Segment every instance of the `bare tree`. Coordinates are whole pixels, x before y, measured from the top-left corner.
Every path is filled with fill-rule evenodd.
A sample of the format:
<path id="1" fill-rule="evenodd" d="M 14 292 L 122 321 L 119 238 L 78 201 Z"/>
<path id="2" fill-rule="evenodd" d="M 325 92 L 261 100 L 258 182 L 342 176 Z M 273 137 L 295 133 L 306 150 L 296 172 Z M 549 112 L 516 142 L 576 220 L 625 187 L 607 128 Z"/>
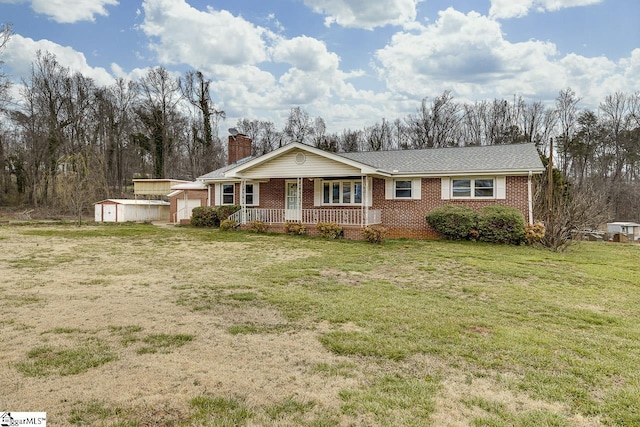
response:
<path id="1" fill-rule="evenodd" d="M 392 130 L 388 121 L 383 118 L 381 122 L 377 123 L 372 126 L 365 128 L 364 134 L 365 146 L 366 150 L 371 151 L 382 151 L 387 150 L 391 147 L 393 138 L 392 137 Z"/>
<path id="2" fill-rule="evenodd" d="M 311 136 L 312 144 L 316 147 L 320 148 L 325 145 L 326 137 L 326 124 L 323 118 L 317 117 L 313 122 L 311 129 L 310 136 Z"/>
<path id="3" fill-rule="evenodd" d="M 343 130 L 342 135 L 340 139 L 340 151 L 345 152 L 356 152 L 361 150 L 362 144 L 362 131 Z"/>
<path id="4" fill-rule="evenodd" d="M 180 100 L 180 88 L 179 81 L 171 76 L 165 68 L 157 67 L 149 70 L 139 83 L 140 94 L 136 112 L 145 129 L 145 134 L 139 135 L 139 143 L 146 151 L 150 152 L 153 160 L 153 177 L 158 178 L 164 178 L 167 174 L 167 161 L 175 142 L 171 130 L 171 124 L 177 113 L 176 107 Z"/>
<path id="5" fill-rule="evenodd" d="M 101 158 L 86 147 L 85 149 L 64 157 L 61 161 L 66 165 L 66 169 L 59 180 L 60 189 L 59 194 L 62 207 L 76 217 L 78 226 L 82 225 L 83 215 L 92 204 L 94 202 L 105 195 L 107 191 L 106 186 L 106 182 L 102 173 L 103 168 L 100 164 Z"/>
<path id="6" fill-rule="evenodd" d="M 0 195 L 9 193 L 10 183 L 10 175 L 8 172 L 9 169 L 8 158 L 5 147 L 6 146 L 5 139 L 4 121 L 0 121 Z M 9 85 L 9 80 L 0 68 L 0 114 L 2 114 L 9 99 L 8 93 Z M 0 27 L 0 55 L 1 55 L 12 33 L 11 24 L 5 24 Z M 4 61 L 0 60 L 0 67 L 2 66 L 3 62 Z"/>
<path id="7" fill-rule="evenodd" d="M 221 142 L 217 136 L 218 125 L 220 120 L 226 117 L 225 112 L 216 108 L 211 99 L 210 88 L 210 80 L 205 79 L 201 71 L 187 71 L 184 80 L 180 80 L 180 88 L 183 96 L 197 112 L 197 117 L 193 122 L 191 129 L 192 136 L 188 139 L 193 143 L 189 146 L 189 156 L 191 160 L 191 176 L 197 176 L 222 166 L 221 162 L 223 150 Z"/>
<path id="8" fill-rule="evenodd" d="M 275 126 L 273 122 L 267 121 L 261 121 L 260 124 L 261 134 L 261 138 L 259 148 L 256 154 L 265 154 L 275 149 L 276 145 L 280 141 L 282 140 L 282 133 L 276 130 Z"/>
<path id="9" fill-rule="evenodd" d="M 283 133 L 289 142 L 294 142 L 307 143 L 309 135 L 311 134 L 312 128 L 311 120 L 308 113 L 300 107 L 293 107 L 290 111 Z"/>
<path id="10" fill-rule="evenodd" d="M 548 140 L 550 136 L 548 133 L 552 130 L 545 127 L 545 109 L 541 101 L 537 101 L 521 107 L 522 111 L 521 119 L 523 136 L 526 142 L 534 142 L 538 144 Z"/>
<path id="11" fill-rule="evenodd" d="M 574 186 L 563 180 L 556 171 L 552 201 L 552 205 L 549 207 L 547 174 L 543 174 L 538 183 L 535 198 L 535 208 L 534 213 L 536 218 L 543 221 L 545 225 L 545 235 L 542 241 L 543 245 L 555 251 L 562 251 L 574 241 L 573 236 L 587 230 L 594 229 L 609 219 L 606 194 L 587 182 L 580 186 Z"/>
<path id="12" fill-rule="evenodd" d="M 408 125 L 412 148 L 429 148 L 455 146 L 459 144 L 460 130 L 459 126 L 461 119 L 460 113 L 461 111 L 460 105 L 454 101 L 450 91 L 445 91 L 442 95 L 435 97 L 431 104 L 427 104 L 427 98 L 423 99 L 416 115 L 411 115 L 405 120 Z"/>
<path id="13" fill-rule="evenodd" d="M 580 100 L 571 88 L 567 88 L 560 91 L 559 95 L 556 99 L 556 110 L 560 127 L 560 134 L 557 139 L 557 145 L 559 165 L 562 172 L 565 177 L 570 167 L 570 158 L 568 154 L 569 144 L 574 135 L 574 131 L 577 118 L 577 105 Z"/>
<path id="14" fill-rule="evenodd" d="M 131 177 L 134 170 L 139 170 L 138 162 L 137 149 L 131 142 L 130 135 L 134 134 L 133 102 L 137 93 L 134 82 L 127 82 L 123 79 L 118 79 L 112 86 L 104 88 L 98 88 L 94 95 L 95 109 L 96 113 L 95 124 L 98 130 L 100 141 L 99 145 L 102 152 L 102 164 L 109 189 L 118 194 L 122 194 L 126 179 Z"/>
<path id="15" fill-rule="evenodd" d="M 62 150 L 66 140 L 65 130 L 72 123 L 66 114 L 65 105 L 68 101 L 71 75 L 68 69 L 59 64 L 55 56 L 47 52 L 38 51 L 32 69 L 30 81 L 24 82 L 23 93 L 24 104 L 22 111 L 15 116 L 20 117 L 19 122 L 26 127 L 30 145 L 29 156 L 30 165 L 29 170 L 32 186 L 31 202 L 36 206 L 41 203 L 47 205 L 51 200 L 55 200 L 58 160 L 62 154 Z"/>
<path id="16" fill-rule="evenodd" d="M 252 154 L 254 155 L 258 152 L 260 143 L 259 142 L 261 135 L 262 130 L 260 121 L 256 119 L 251 120 L 247 119 L 239 119 L 236 124 L 236 128 L 240 133 L 249 137 L 252 141 Z"/>
<path id="17" fill-rule="evenodd" d="M 0 110 L 2 110 L 6 104 L 8 100 L 8 89 L 10 84 L 9 80 L 5 74 L 3 73 L 1 67 L 0 69 Z M 13 33 L 11 24 L 0 25 L 0 55 L 3 53 L 9 40 Z M 0 67 L 4 62 L 0 59 Z"/>

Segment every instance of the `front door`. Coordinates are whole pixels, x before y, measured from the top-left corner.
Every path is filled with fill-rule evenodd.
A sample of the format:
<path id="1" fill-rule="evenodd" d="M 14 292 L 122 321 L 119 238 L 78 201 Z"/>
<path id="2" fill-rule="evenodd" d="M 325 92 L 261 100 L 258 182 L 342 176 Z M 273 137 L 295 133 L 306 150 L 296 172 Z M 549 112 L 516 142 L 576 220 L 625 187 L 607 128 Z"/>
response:
<path id="1" fill-rule="evenodd" d="M 285 221 L 300 221 L 301 219 L 300 199 L 299 195 L 298 182 L 296 181 L 286 181 L 285 198 Z"/>

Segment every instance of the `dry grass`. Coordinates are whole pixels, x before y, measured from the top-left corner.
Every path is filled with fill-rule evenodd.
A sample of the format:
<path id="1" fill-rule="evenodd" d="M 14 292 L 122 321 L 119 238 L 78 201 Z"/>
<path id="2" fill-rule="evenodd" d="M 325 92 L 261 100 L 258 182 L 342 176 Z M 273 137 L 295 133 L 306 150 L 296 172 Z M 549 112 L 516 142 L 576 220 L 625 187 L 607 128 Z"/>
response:
<path id="1" fill-rule="evenodd" d="M 135 419 L 144 419 L 153 408 L 171 407 L 171 412 L 183 415 L 190 412 L 189 400 L 202 395 L 223 396 L 242 396 L 251 407 L 268 408 L 275 403 L 292 399 L 315 403 L 311 412 L 337 406 L 336 396 L 342 388 L 355 385 L 353 379 L 308 374 L 318 363 L 339 363 L 340 359 L 323 348 L 316 338 L 317 332 L 303 326 L 271 331 L 269 326 L 288 323 L 273 307 L 257 305 L 248 297 L 227 298 L 252 281 L 241 273 L 258 259 L 262 262 L 276 263 L 307 256 L 309 252 L 297 252 L 274 248 L 267 252 L 256 253 L 243 243 L 233 242 L 220 243 L 191 238 L 181 231 L 167 233 L 165 244 L 156 245 L 157 239 L 98 237 L 78 238 L 73 228 L 49 236 L 44 228 L 36 229 L 38 235 L 25 235 L 26 228 L 3 227 L 0 260 L 0 299 L 3 309 L 0 315 L 0 364 L 10 369 L 3 369 L 3 391 L 0 395 L 0 407 L 34 411 L 46 411 L 52 425 L 66 425 L 69 421 L 71 412 L 92 402 L 99 402 L 105 408 L 122 408 Z M 81 349 L 88 338 L 99 339 L 116 356 L 114 360 L 70 376 L 50 368 L 39 375 L 25 375 L 19 366 L 30 363 L 29 352 L 46 346 L 59 351 Z M 208 310 L 196 310 L 179 302 L 184 293 L 198 288 L 224 295 Z M 149 346 L 160 333 L 193 337 L 170 351 L 148 351 Z M 266 328 L 264 333 L 234 335 L 227 332 L 229 326 L 246 323 Z"/>
<path id="2" fill-rule="evenodd" d="M 541 319 L 562 329 L 557 334 L 571 333 L 571 322 L 598 333 L 611 324 L 631 340 L 638 330 L 621 327 L 637 316 L 637 305 L 621 293 L 611 292 L 609 301 L 602 301 L 595 278 L 604 274 L 619 285 L 639 286 L 636 278 L 596 269 L 588 261 L 565 277 L 561 272 L 570 268 L 566 256 L 523 250 L 506 267 L 473 246 L 399 242 L 384 246 L 289 237 L 133 226 L 114 227 L 0 226 L 0 364 L 4 367 L 0 409 L 47 412 L 51 425 L 389 425 L 596 426 L 606 421 L 607 404 L 616 406 L 618 419 L 634 419 L 623 405 L 636 405 L 634 376 L 600 378 L 590 371 L 580 372 L 580 383 L 594 386 L 583 400 L 564 398 L 564 384 L 536 388 L 534 376 L 577 371 L 572 354 L 545 354 L 547 343 L 529 328 Z M 610 365 L 621 371 L 633 361 L 627 355 L 606 365 L 573 342 L 570 349 L 593 370 Z M 540 343 L 540 353 L 533 355 L 525 337 L 511 338 L 511 325 Z M 579 294 L 568 311 L 552 307 L 567 299 L 563 293 Z M 503 262 L 514 248 L 498 248 Z M 609 387 L 616 381 L 623 387 L 619 397 Z M 526 311 L 509 303 L 517 299 L 528 305 Z M 631 352 L 638 345 L 625 342 Z"/>

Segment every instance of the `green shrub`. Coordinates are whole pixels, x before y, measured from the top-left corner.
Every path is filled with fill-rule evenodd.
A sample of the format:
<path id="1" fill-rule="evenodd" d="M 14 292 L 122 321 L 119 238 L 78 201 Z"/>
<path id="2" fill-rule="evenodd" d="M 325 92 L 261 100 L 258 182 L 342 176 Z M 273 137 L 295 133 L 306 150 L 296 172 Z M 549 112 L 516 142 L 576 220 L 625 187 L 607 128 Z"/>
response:
<path id="1" fill-rule="evenodd" d="M 343 231 L 342 227 L 338 223 L 322 222 L 316 224 L 316 228 L 320 236 L 329 239 L 335 239 L 341 236 Z"/>
<path id="2" fill-rule="evenodd" d="M 517 209 L 510 207 L 492 205 L 484 207 L 478 211 L 478 222 L 479 240 L 494 243 L 502 243 L 519 244 L 524 241 L 525 233 L 525 219 L 523 214 Z"/>
<path id="3" fill-rule="evenodd" d="M 226 219 L 231 215 L 241 209 L 240 206 L 234 205 L 217 206 L 211 206 L 197 207 L 192 210 L 191 224 L 197 227 L 220 227 L 222 221 Z"/>
<path id="4" fill-rule="evenodd" d="M 284 225 L 284 232 L 288 234 L 295 235 L 302 235 L 306 234 L 306 229 L 305 225 L 300 222 L 292 221 L 287 221 Z"/>
<path id="5" fill-rule="evenodd" d="M 226 219 L 220 222 L 220 230 L 223 231 L 227 231 L 234 230 L 237 226 L 238 225 L 236 220 L 232 219 Z"/>
<path id="6" fill-rule="evenodd" d="M 256 220 L 252 221 L 249 227 L 250 231 L 252 231 L 256 233 L 266 233 L 268 228 L 266 224 L 262 221 L 261 221 Z"/>
<path id="7" fill-rule="evenodd" d="M 242 208 L 238 205 L 223 205 L 225 206 L 221 206 L 217 207 L 217 214 L 220 222 L 228 218 L 233 214 L 241 209 Z"/>
<path id="8" fill-rule="evenodd" d="M 544 238 L 546 229 L 543 223 L 538 222 L 533 224 L 527 224 L 525 227 L 525 234 L 524 238 L 526 243 L 530 245 L 540 244 L 543 238 Z"/>
<path id="9" fill-rule="evenodd" d="M 387 229 L 381 226 L 368 226 L 363 229 L 363 236 L 365 240 L 371 243 L 379 244 L 383 243 L 383 242 L 386 237 L 387 233 Z"/>
<path id="10" fill-rule="evenodd" d="M 434 209 L 426 215 L 426 222 L 440 234 L 450 239 L 459 240 L 470 238 L 470 236 L 475 239 L 478 233 L 474 231 L 477 226 L 477 214 L 472 208 L 464 206 L 454 205 L 448 205 Z"/>
<path id="11" fill-rule="evenodd" d="M 191 225 L 198 227 L 212 227 L 219 226 L 219 220 L 217 211 L 216 207 L 212 206 L 201 206 L 193 209 L 191 219 Z"/>

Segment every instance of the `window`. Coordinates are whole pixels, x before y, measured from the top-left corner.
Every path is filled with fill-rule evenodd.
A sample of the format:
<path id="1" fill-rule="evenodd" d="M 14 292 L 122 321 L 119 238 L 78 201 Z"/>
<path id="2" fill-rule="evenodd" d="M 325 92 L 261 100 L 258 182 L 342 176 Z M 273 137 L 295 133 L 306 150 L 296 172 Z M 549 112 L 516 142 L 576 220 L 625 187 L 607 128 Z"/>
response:
<path id="1" fill-rule="evenodd" d="M 350 204 L 362 204 L 362 181 L 323 181 L 323 204 L 327 205 Z"/>
<path id="2" fill-rule="evenodd" d="M 396 180 L 395 183 L 394 193 L 396 199 L 412 199 L 412 180 Z"/>
<path id="3" fill-rule="evenodd" d="M 405 177 L 396 179 L 391 178 L 385 179 L 385 200 L 419 200 L 422 196 L 422 178 L 416 178 L 410 179 L 408 178 Z"/>
<path id="4" fill-rule="evenodd" d="M 252 184 L 246 184 L 245 189 L 245 204 L 248 205 L 254 205 L 254 185 Z"/>
<path id="5" fill-rule="evenodd" d="M 452 198 L 494 198 L 494 194 L 495 181 L 491 178 L 478 178 L 474 179 L 452 179 Z"/>
<path id="6" fill-rule="evenodd" d="M 233 184 L 223 184 L 222 187 L 222 204 L 225 205 L 230 205 L 234 204 L 234 197 L 235 185 Z"/>

